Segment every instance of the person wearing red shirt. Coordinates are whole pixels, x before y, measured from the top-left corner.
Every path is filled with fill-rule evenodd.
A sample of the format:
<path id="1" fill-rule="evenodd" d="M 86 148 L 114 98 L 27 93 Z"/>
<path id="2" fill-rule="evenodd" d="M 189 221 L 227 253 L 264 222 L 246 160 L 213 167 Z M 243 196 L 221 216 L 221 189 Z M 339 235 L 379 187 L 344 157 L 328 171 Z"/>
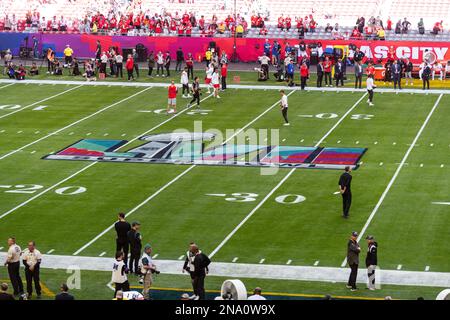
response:
<path id="1" fill-rule="evenodd" d="M 372 62 L 369 62 L 366 71 L 367 76 L 371 75 L 374 76 L 375 74 L 375 70 L 374 66 Z"/>
<path id="2" fill-rule="evenodd" d="M 301 66 L 300 68 L 301 84 L 301 89 L 303 90 L 305 89 L 307 80 L 309 76 L 309 69 L 306 63 L 306 61 L 304 61 Z"/>
<path id="3" fill-rule="evenodd" d="M 313 19 L 311 19 L 309 25 L 309 29 L 311 33 L 314 33 L 317 26 L 317 24 L 315 20 Z"/>
<path id="4" fill-rule="evenodd" d="M 392 30 L 392 21 L 390 17 L 388 17 L 386 30 L 390 30 L 388 31 Z"/>
<path id="5" fill-rule="evenodd" d="M 201 30 L 205 30 L 205 20 L 203 15 L 202 15 L 198 22 L 199 29 Z"/>
<path id="6" fill-rule="evenodd" d="M 288 17 L 286 17 L 285 22 L 286 30 L 289 31 L 291 27 L 291 19 L 288 15 Z"/>
<path id="7" fill-rule="evenodd" d="M 168 100 L 167 113 L 176 113 L 176 99 L 178 90 L 172 79 L 171 83 L 168 88 Z"/>
<path id="8" fill-rule="evenodd" d="M 257 27 L 257 16 L 253 15 L 251 17 L 251 27 Z"/>
<path id="9" fill-rule="evenodd" d="M 189 22 L 188 22 L 185 27 L 186 38 L 187 37 L 191 37 L 192 31 L 192 24 Z"/>
<path id="10" fill-rule="evenodd" d="M 224 91 L 226 90 L 227 85 L 226 81 L 228 69 L 228 67 L 226 63 L 223 63 L 221 69 L 221 90 Z"/>
<path id="11" fill-rule="evenodd" d="M 128 81 L 134 80 L 133 72 L 134 68 L 134 62 L 133 58 L 131 54 L 129 54 L 127 59 L 126 64 L 125 66 L 127 71 L 128 77 Z"/>
<path id="12" fill-rule="evenodd" d="M 329 58 L 330 57 L 326 57 L 324 62 L 323 63 L 324 72 L 325 78 L 325 85 L 326 87 L 330 86 L 330 87 L 332 86 L 331 71 L 332 67 L 332 63 Z"/>
<path id="13" fill-rule="evenodd" d="M 184 30 L 185 32 L 183 24 L 180 24 L 178 27 L 178 36 L 180 37 L 184 36 Z"/>
<path id="14" fill-rule="evenodd" d="M 360 37 L 360 33 L 357 27 L 355 26 L 353 30 L 352 29 L 351 38 L 354 39 L 359 39 Z"/>
<path id="15" fill-rule="evenodd" d="M 282 14 L 278 19 L 278 28 L 283 29 L 284 27 L 284 18 Z"/>

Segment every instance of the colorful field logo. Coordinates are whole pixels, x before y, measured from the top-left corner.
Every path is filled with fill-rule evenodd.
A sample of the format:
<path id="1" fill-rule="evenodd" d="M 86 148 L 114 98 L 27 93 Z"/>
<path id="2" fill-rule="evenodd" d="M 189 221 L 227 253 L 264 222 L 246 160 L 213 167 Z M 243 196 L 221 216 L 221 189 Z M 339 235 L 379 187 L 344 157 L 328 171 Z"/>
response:
<path id="1" fill-rule="evenodd" d="M 147 141 L 143 144 L 123 152 L 118 150 L 129 141 L 123 140 L 86 139 L 80 140 L 73 144 L 54 154 L 47 155 L 42 159 L 53 160 L 69 160 L 115 162 L 149 163 L 232 166 L 299 168 L 343 169 L 347 165 L 355 169 L 359 166 L 360 160 L 367 148 L 335 148 L 263 145 L 242 145 L 228 144 L 214 145 L 214 135 L 205 133 L 171 133 L 141 137 L 140 141 Z"/>

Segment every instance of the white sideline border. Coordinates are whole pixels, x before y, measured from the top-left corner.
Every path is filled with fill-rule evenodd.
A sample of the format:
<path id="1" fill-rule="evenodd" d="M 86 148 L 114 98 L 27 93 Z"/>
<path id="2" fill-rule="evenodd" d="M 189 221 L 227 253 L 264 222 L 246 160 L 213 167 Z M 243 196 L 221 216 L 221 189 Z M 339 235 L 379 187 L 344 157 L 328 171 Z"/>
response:
<path id="1" fill-rule="evenodd" d="M 178 180 L 183 176 L 196 167 L 198 165 L 191 165 L 185 170 L 155 192 L 148 197 L 143 201 L 126 213 L 125 217 L 127 217 L 133 213 L 141 207 L 146 204 L 163 191 L 168 187 Z M 272 105 L 244 126 L 235 132 L 235 133 L 222 143 L 222 145 L 227 143 L 263 116 L 280 103 L 280 98 Z M 114 227 L 114 223 L 113 223 L 76 251 L 72 254 L 75 256 L 79 254 L 94 243 L 100 238 Z M 292 91 L 287 94 L 288 97 L 292 94 L 297 91 Z M 206 99 L 213 95 L 212 94 L 205 98 Z"/>
<path id="2" fill-rule="evenodd" d="M 19 148 L 11 151 L 10 152 L 0 156 L 0 161 L 34 144 L 44 140 L 78 124 L 95 116 L 107 110 L 125 102 L 126 101 L 135 97 L 151 89 L 153 87 L 148 87 L 124 98 L 120 100 L 98 110 L 61 128 L 54 131 Z"/>
<path id="3" fill-rule="evenodd" d="M 416 135 L 398 166 L 395 172 L 382 194 L 368 218 L 365 224 L 359 234 L 357 239 L 358 243 L 362 238 L 371 222 L 381 206 L 384 200 L 398 176 L 401 170 L 405 164 L 409 156 L 416 144 L 421 135 L 435 111 L 441 100 L 443 96 L 441 93 L 437 99 Z M 345 258 L 340 266 L 343 267 L 347 264 L 347 258 Z"/>
<path id="4" fill-rule="evenodd" d="M 168 88 L 169 83 L 136 82 L 114 82 L 100 81 L 92 82 L 56 80 L 21 80 L 21 81 L 5 79 L 0 79 L 0 83 L 32 84 L 71 85 L 80 85 L 80 83 L 86 86 L 115 86 L 138 87 L 157 87 Z M 297 91 L 301 91 L 301 87 L 292 87 L 280 85 L 244 85 L 228 84 L 227 89 L 239 89 L 262 90 L 284 90 L 288 91 L 292 90 Z M 432 89 L 428 90 L 414 89 L 403 89 L 399 90 L 388 88 L 377 88 L 375 92 L 392 93 L 401 93 L 428 94 L 443 94 L 445 95 L 450 94 L 450 89 Z M 319 87 L 321 88 L 313 87 L 306 87 L 304 91 L 333 92 L 366 92 L 366 89 L 356 89 L 348 87 Z M 176 84 L 177 86 L 181 86 L 180 84 Z"/>
<path id="5" fill-rule="evenodd" d="M 209 256 L 212 257 L 231 239 L 234 235 L 253 215 L 284 183 L 296 170 L 298 168 L 292 168 L 278 183 L 247 215 L 222 241 L 210 254 Z M 340 118 L 332 127 L 315 145 L 317 148 L 340 124 L 361 102 L 367 95 L 367 91 L 340 117 Z"/>
<path id="6" fill-rule="evenodd" d="M 214 261 L 210 266 L 209 276 L 216 276 L 238 278 L 267 279 L 280 280 L 288 280 L 341 283 L 346 283 L 348 279 L 349 270 L 345 268 L 282 265 L 260 264 L 228 263 Z M 379 270 L 379 280 L 381 284 L 390 285 L 413 286 L 441 287 L 450 288 L 450 272 L 438 272 L 383 270 Z M 98 271 L 111 272 L 114 259 L 109 257 L 95 257 L 75 256 L 55 255 L 43 255 L 41 267 L 51 269 L 72 269 L 77 267 L 85 271 Z M 179 260 L 154 260 L 160 271 L 164 274 L 182 275 L 181 271 L 183 262 Z M 367 274 L 360 269 L 357 281 L 360 283 L 367 283 Z M 6 258 L 6 252 L 0 252 L 0 258 L 3 262 Z"/>

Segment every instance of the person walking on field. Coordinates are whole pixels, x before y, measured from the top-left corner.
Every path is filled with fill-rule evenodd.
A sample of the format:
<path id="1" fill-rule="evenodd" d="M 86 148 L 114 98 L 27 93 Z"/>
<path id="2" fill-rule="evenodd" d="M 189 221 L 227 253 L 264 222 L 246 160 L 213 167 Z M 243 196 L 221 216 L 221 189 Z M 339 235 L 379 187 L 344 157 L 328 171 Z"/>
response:
<path id="1" fill-rule="evenodd" d="M 180 81 L 182 85 L 182 97 L 185 98 L 191 98 L 190 94 L 189 93 L 189 82 L 187 70 L 187 67 L 185 67 L 182 72 Z"/>
<path id="2" fill-rule="evenodd" d="M 309 77 L 309 69 L 305 61 L 304 61 L 301 66 L 300 68 L 301 82 L 301 90 L 304 90 L 306 86 L 307 80 Z"/>
<path id="3" fill-rule="evenodd" d="M 171 81 L 171 83 L 168 88 L 168 99 L 167 114 L 172 113 L 176 113 L 176 99 L 178 90 L 175 84 L 174 85 L 174 81 Z"/>
<path id="4" fill-rule="evenodd" d="M 192 84 L 192 88 L 191 89 L 193 94 L 193 98 L 188 105 L 188 106 L 195 102 L 196 102 L 196 106 L 199 110 L 200 106 L 200 96 L 201 92 L 199 80 L 199 77 L 195 77 L 195 78 Z"/>
<path id="5" fill-rule="evenodd" d="M 288 98 L 284 90 L 280 90 L 281 97 L 280 104 L 282 115 L 285 121 L 284 126 L 290 126 L 287 115 L 288 111 Z"/>
<path id="6" fill-rule="evenodd" d="M 213 74 L 212 75 L 211 82 L 213 87 L 214 93 L 214 97 L 218 99 L 220 99 L 219 92 L 220 85 L 219 76 L 220 78 L 218 68 L 214 68 Z"/>
<path id="7" fill-rule="evenodd" d="M 359 243 L 357 241 L 358 233 L 353 231 L 347 246 L 347 262 L 351 270 L 351 271 L 347 285 L 347 288 L 351 289 L 352 292 L 357 290 L 356 282 L 359 262 L 359 254 L 361 250 Z"/>

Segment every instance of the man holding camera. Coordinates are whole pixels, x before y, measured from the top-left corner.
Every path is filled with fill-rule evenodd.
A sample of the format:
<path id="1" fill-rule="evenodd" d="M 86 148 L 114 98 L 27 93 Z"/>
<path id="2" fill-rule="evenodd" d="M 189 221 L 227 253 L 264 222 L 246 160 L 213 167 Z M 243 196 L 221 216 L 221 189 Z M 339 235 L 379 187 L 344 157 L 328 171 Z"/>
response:
<path id="1" fill-rule="evenodd" d="M 141 273 L 143 276 L 144 289 L 143 290 L 144 299 L 146 300 L 150 300 L 150 293 L 149 295 L 150 288 L 153 282 L 152 273 L 159 274 L 159 271 L 157 271 L 156 267 L 153 263 L 152 257 L 151 256 L 152 252 L 152 248 L 150 244 L 146 244 L 144 248 L 144 251 L 140 261 L 140 265 Z"/>

